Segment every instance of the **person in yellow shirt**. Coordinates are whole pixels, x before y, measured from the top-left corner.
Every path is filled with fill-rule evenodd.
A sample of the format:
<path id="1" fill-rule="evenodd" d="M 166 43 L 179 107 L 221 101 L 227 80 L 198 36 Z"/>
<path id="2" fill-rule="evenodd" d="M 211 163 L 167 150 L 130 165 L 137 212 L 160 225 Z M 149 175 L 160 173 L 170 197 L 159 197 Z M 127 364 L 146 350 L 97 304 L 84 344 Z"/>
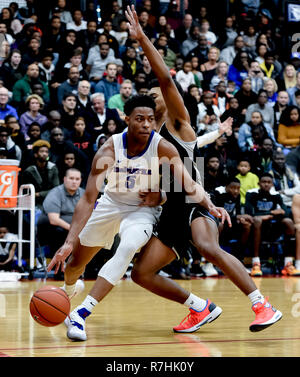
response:
<path id="1" fill-rule="evenodd" d="M 241 205 L 245 205 L 245 200 L 247 191 L 251 189 L 258 188 L 259 186 L 259 180 L 258 176 L 250 171 L 251 170 L 251 166 L 249 160 L 245 158 L 241 158 L 239 162 L 237 168 L 239 172 L 236 176 L 240 181 L 241 184 L 240 189 Z"/>

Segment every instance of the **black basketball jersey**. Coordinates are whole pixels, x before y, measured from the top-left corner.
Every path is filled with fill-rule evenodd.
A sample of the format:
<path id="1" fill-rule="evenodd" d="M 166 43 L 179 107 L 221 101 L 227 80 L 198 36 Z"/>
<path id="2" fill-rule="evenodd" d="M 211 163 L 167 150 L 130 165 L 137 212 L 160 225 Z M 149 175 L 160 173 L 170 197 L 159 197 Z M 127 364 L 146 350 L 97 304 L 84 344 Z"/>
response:
<path id="1" fill-rule="evenodd" d="M 161 128 L 159 132 L 165 139 L 175 146 L 179 154 L 181 159 L 185 165 L 191 176 L 193 180 L 202 185 L 201 181 L 200 166 L 202 161 L 200 158 L 202 157 L 200 149 L 197 146 L 196 140 L 191 142 L 187 142 L 183 141 L 170 133 L 166 126 L 165 122 Z M 177 182 L 175 182 L 174 177 L 172 173 L 166 174 L 165 173 L 162 166 L 162 189 L 166 190 L 167 196 L 167 200 L 166 204 L 172 205 L 173 202 L 177 207 L 180 203 L 183 205 L 188 202 L 188 198 L 185 191 L 183 190 L 181 185 Z"/>

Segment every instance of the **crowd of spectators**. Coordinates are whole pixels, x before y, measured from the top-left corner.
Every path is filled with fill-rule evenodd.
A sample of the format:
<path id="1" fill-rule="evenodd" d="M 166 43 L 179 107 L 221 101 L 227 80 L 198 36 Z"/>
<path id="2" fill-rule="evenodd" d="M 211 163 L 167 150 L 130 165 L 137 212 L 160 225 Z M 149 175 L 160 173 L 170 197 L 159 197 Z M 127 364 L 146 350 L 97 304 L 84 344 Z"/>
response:
<path id="1" fill-rule="evenodd" d="M 227 2 L 223 12 L 215 12 L 221 2 L 211 1 L 136 0 L 136 7 L 143 30 L 161 54 L 173 77 L 181 88 L 184 101 L 190 115 L 192 126 L 198 136 L 217 130 L 221 121 L 233 116 L 232 133 L 224 134 L 202 149 L 205 162 L 204 186 L 216 204 L 226 207 L 235 225 L 234 232 L 227 232 L 220 226 L 220 240 L 225 243 L 237 239 L 241 260 L 249 248 L 253 261 L 252 273 L 260 275 L 259 245 L 252 245 L 249 235 L 254 232 L 256 241 L 261 239 L 262 223 L 279 221 L 283 225 L 290 255 L 284 252 L 287 264 L 300 274 L 300 255 L 296 255 L 294 223 L 292 213 L 292 197 L 300 191 L 300 53 L 293 52 L 285 31 L 285 17 L 281 1 L 238 0 Z M 98 148 L 112 135 L 125 129 L 124 103 L 133 94 L 148 94 L 150 82 L 155 76 L 137 41 L 129 37 L 121 1 L 99 2 L 102 14 L 97 13 L 96 1 L 86 1 L 84 9 L 69 0 L 56 0 L 46 16 L 35 0 L 28 0 L 23 8 L 14 1 L 0 11 L 1 56 L 0 61 L 0 140 L 1 158 L 17 159 L 20 165 L 19 184 L 30 183 L 35 186 L 37 213 L 44 228 L 48 208 L 55 208 L 53 202 L 59 195 L 52 190 L 59 188 L 59 193 L 74 174 L 77 178 L 77 185 L 84 189 L 93 157 Z M 193 251 L 187 250 L 192 263 L 181 263 L 177 277 L 188 275 L 199 262 L 193 259 Z M 212 265 L 203 262 L 203 271 L 209 276 L 219 273 Z M 37 243 L 43 244 L 45 231 L 40 233 L 37 220 Z M 62 222 L 48 218 L 48 223 L 57 229 Z M 64 192 L 69 198 L 82 192 L 77 189 Z M 292 258 L 296 258 L 296 267 L 291 262 Z M 262 200 L 269 204 L 260 207 Z M 63 222 L 70 222 L 70 215 Z"/>

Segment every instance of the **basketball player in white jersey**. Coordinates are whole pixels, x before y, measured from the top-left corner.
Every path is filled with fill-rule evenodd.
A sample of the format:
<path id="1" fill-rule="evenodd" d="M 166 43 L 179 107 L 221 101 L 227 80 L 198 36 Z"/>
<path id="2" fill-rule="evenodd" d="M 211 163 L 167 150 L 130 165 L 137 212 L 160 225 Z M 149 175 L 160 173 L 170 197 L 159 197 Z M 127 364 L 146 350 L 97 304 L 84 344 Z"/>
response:
<path id="1" fill-rule="evenodd" d="M 162 160 L 171 162 L 170 168 L 177 179 L 195 202 L 201 202 L 204 196 L 204 191 L 202 187 L 194 182 L 184 166 L 175 147 L 154 131 L 156 126 L 155 117 L 155 102 L 150 96 L 135 96 L 126 102 L 124 110 L 129 131 L 114 135 L 101 147 L 94 158 L 84 195 L 76 206 L 68 235 L 64 244 L 56 253 L 48 267 L 48 272 L 56 265 L 56 272 L 60 268 L 64 269 L 63 263 L 70 254 L 65 270 L 65 283 L 64 288 L 70 297 L 74 292 L 76 281 L 84 271 L 86 265 L 101 248 L 111 249 L 115 235 L 119 232 L 120 242 L 115 254 L 101 269 L 95 284 L 81 307 L 74 310 L 67 321 L 68 330 L 66 335 L 72 340 L 86 340 L 86 335 L 84 327 L 86 317 L 91 313 L 92 309 L 113 287 L 123 276 L 134 254 L 151 238 L 153 226 L 159 216 L 160 207 L 144 206 L 143 200 L 147 198 L 144 193 L 148 190 L 156 190 L 159 197 L 159 165 Z M 106 175 L 108 180 L 103 196 L 97 202 L 98 193 Z"/>
<path id="2" fill-rule="evenodd" d="M 208 300 L 203 299 L 185 290 L 171 280 L 157 274 L 160 269 L 180 257 L 179 253 L 185 242 L 192 242 L 202 256 L 208 261 L 220 268 L 231 280 L 250 300 L 256 319 L 250 324 L 249 331 L 260 331 L 282 319 L 282 313 L 271 306 L 268 301 L 260 292 L 240 261 L 230 254 L 221 249 L 218 240 L 218 229 L 215 220 L 210 214 L 207 205 L 186 202 L 187 197 L 174 191 L 167 192 L 167 201 L 163 207 L 161 216 L 153 236 L 138 256 L 131 274 L 133 281 L 154 293 L 187 306 L 190 311 L 189 315 L 177 326 L 172 329 L 176 332 L 195 332 L 204 324 L 213 321 L 221 314 L 221 310 Z M 133 7 L 128 6 L 126 14 L 128 21 L 128 27 L 131 38 L 137 40 L 148 59 L 153 70 L 159 82 L 159 87 L 152 88 L 150 92 L 157 105 L 156 109 L 157 131 L 176 147 L 182 159 L 188 158 L 195 162 L 198 152 L 196 135 L 190 124 L 190 119 L 182 98 L 175 85 L 161 56 L 144 33 L 139 23 L 138 17 Z M 198 174 L 195 167 L 192 176 L 195 180 Z"/>

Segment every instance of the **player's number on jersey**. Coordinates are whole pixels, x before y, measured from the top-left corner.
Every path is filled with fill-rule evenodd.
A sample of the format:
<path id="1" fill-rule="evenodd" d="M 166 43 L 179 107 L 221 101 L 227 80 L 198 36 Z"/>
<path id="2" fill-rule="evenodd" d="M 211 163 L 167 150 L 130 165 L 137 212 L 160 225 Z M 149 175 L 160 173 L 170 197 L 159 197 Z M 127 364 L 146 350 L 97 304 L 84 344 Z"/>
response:
<path id="1" fill-rule="evenodd" d="M 127 176 L 126 180 L 126 184 L 125 184 L 127 189 L 133 189 L 135 185 L 136 177 L 135 175 L 131 175 Z"/>

